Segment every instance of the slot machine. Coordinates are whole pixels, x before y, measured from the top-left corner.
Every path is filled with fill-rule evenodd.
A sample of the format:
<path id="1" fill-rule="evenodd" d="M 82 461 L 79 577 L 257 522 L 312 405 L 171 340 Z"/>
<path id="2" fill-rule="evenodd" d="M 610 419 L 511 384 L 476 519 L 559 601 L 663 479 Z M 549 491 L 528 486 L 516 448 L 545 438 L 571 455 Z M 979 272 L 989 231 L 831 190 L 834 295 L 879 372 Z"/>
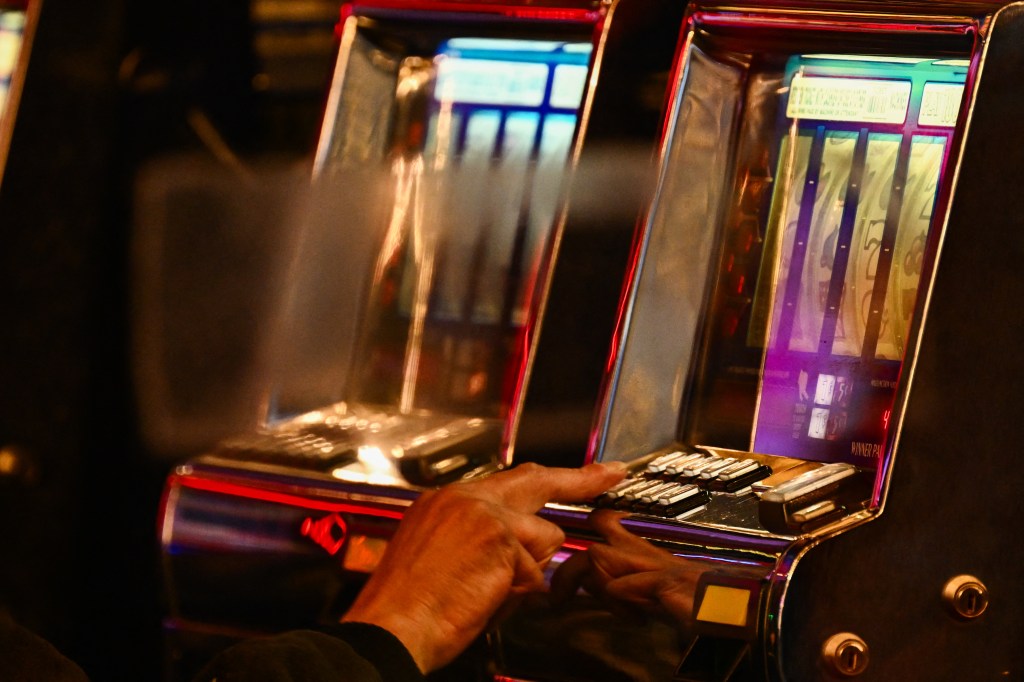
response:
<path id="1" fill-rule="evenodd" d="M 590 458 L 630 462 L 632 476 L 583 508 L 550 504 L 546 513 L 568 531 L 560 569 L 587 587 L 584 549 L 601 543 L 608 587 L 593 583 L 565 608 L 538 602 L 507 621 L 491 639 L 505 680 L 655 679 L 660 680 L 1007 679 L 1022 675 L 1019 550 L 1008 534 L 1024 511 L 1016 491 L 1022 481 L 1011 454 L 1020 435 L 1011 403 L 1022 369 L 1014 348 L 1021 329 L 1012 300 L 1021 293 L 1015 181 L 1020 131 L 1021 7 L 966 3 L 902 4 L 890 11 L 875 3 L 694 4 L 687 8 L 655 199 L 642 226 L 593 428 Z M 622 605 L 646 607 L 643 618 L 622 618 Z"/>
<path id="2" fill-rule="evenodd" d="M 10 2 L 0 3 L 0 181 L 2 181 L 19 101 L 31 49 L 31 44 L 40 8 L 40 2 L 26 2 Z"/>
<path id="3" fill-rule="evenodd" d="M 489 473 L 508 465 L 549 277 L 563 240 L 569 176 L 594 147 L 626 138 L 654 143 L 660 124 L 661 87 L 654 105 L 628 94 L 641 71 L 656 79 L 670 70 L 681 9 L 649 1 L 621 7 L 615 2 L 398 3 L 374 0 L 345 4 L 336 33 L 339 47 L 315 157 L 310 192 L 295 210 L 297 230 L 287 291 L 281 296 L 279 333 L 273 334 L 274 374 L 266 393 L 266 426 L 230 439 L 180 465 L 166 481 L 160 535 L 168 608 L 165 630 L 172 675 L 189 676 L 213 651 L 240 637 L 338 617 L 379 556 L 404 509 L 423 488 Z M 644 47 L 642 27 L 672 15 L 670 40 Z M 624 116 L 634 126 L 624 136 L 615 122 Z M 618 237 L 633 238 L 634 213 Z"/>

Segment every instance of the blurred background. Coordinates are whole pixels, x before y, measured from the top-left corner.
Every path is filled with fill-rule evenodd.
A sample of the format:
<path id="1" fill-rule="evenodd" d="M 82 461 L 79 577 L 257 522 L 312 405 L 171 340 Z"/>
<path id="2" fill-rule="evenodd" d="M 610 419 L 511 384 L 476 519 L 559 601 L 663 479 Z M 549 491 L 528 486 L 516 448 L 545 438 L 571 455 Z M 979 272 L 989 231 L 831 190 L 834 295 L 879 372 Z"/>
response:
<path id="1" fill-rule="evenodd" d="M 162 484 L 169 470 L 186 455 L 253 418 L 253 375 L 259 366 L 259 343 L 273 274 L 269 227 L 278 226 L 293 184 L 308 173 L 335 50 L 334 31 L 340 3 L 320 0 L 187 0 L 170 4 L 128 0 L 48 0 L 29 9 L 39 12 L 0 187 L 0 570 L 0 611 L 45 637 L 96 680 L 158 680 L 161 674 L 159 556 L 155 531 Z M 157 403 L 139 398 L 136 379 L 154 365 L 177 373 L 158 387 Z M 186 378 L 206 376 L 199 389 Z M 25 8 L 12 0 L 0 9 Z"/>

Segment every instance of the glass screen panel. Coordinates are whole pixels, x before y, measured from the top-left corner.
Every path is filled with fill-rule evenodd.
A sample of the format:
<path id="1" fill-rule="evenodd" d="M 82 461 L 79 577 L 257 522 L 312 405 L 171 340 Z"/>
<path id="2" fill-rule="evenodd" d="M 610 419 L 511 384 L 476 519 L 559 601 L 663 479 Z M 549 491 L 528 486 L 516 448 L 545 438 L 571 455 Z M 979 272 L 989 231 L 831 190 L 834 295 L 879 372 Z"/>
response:
<path id="1" fill-rule="evenodd" d="M 289 294 L 281 341 L 275 345 L 283 369 L 271 402 L 272 421 L 343 401 L 407 415 L 423 410 L 470 417 L 503 418 L 516 408 L 530 340 L 531 317 L 547 277 L 550 250 L 562 210 L 563 184 L 576 138 L 597 35 L 606 12 L 531 10 L 528 21 L 503 11 L 423 11 L 423 7 L 396 8 L 371 2 L 355 4 L 339 25 L 340 45 L 314 164 L 318 205 L 334 207 L 308 225 L 295 262 L 308 260 Z"/>
<path id="2" fill-rule="evenodd" d="M 762 280 L 755 305 L 771 311 L 752 433 L 752 450 L 763 453 L 874 466 L 885 436 L 903 358 L 948 143 L 962 91 L 964 66 L 914 58 L 861 58 L 838 55 L 807 55 L 790 58 L 785 72 L 790 94 L 783 112 L 786 137 L 778 143 L 777 183 L 767 241 L 779 248 L 765 252 L 760 275 L 772 274 L 772 287 Z"/>
<path id="3" fill-rule="evenodd" d="M 8 94 L 21 50 L 26 20 L 26 13 L 22 10 L 13 10 L 0 8 L 0 118 L 3 117 Z"/>
<path id="4" fill-rule="evenodd" d="M 534 166 L 561 168 L 566 161 L 575 135 L 578 109 L 583 96 L 591 50 L 591 44 L 507 39 L 457 38 L 444 42 L 434 60 L 437 71 L 426 150 L 427 164 L 442 168 L 451 164 L 463 167 L 455 172 L 459 185 L 485 192 L 480 181 L 496 173 L 503 187 L 487 206 L 478 205 L 478 233 L 449 240 L 444 247 L 453 265 L 438 273 L 438 318 L 455 320 L 465 316 L 476 323 L 522 325 L 525 321 L 529 278 L 524 278 L 514 292 L 505 291 L 508 273 L 535 265 L 555 212 L 554 197 L 535 186 L 545 175 L 532 173 Z M 472 281 L 464 277 L 469 268 L 475 268 L 476 276 Z M 511 294 L 510 308 L 504 300 Z"/>
<path id="5" fill-rule="evenodd" d="M 393 150 L 402 156 L 395 168 L 405 194 L 398 194 L 386 244 L 396 245 L 381 257 L 355 374 L 355 399 L 370 403 L 499 417 L 517 380 L 531 296 L 556 217 L 560 193 L 549 188 L 560 187 L 575 135 L 592 53 L 591 43 L 559 40 L 531 40 L 469 36 L 442 40 L 431 57 L 407 56 L 399 68 Z M 387 300 L 387 291 L 398 292 L 392 304 Z"/>

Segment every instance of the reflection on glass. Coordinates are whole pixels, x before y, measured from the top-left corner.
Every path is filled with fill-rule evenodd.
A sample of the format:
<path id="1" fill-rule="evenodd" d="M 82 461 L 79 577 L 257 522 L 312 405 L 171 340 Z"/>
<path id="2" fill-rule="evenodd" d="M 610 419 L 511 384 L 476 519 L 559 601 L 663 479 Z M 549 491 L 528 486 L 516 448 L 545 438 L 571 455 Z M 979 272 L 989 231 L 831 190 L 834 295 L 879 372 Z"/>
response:
<path id="1" fill-rule="evenodd" d="M 396 192 L 390 227 L 376 273 L 362 343 L 354 371 L 357 401 L 397 406 L 405 412 L 421 408 L 499 417 L 517 380 L 532 290 L 556 217 L 564 171 L 575 133 L 589 66 L 591 44 L 464 37 L 443 41 L 432 60 L 406 58 L 409 74 L 429 73 L 429 80 L 418 78 L 405 87 L 399 79 L 398 112 L 423 112 L 424 121 L 399 121 L 394 127 L 406 135 L 396 147 Z"/>

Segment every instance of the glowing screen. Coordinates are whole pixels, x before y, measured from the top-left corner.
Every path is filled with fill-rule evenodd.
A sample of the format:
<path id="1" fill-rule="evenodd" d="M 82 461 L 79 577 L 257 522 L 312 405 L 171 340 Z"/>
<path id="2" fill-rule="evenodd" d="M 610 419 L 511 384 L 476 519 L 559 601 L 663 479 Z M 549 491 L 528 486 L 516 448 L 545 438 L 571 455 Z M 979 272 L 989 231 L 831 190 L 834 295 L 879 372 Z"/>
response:
<path id="1" fill-rule="evenodd" d="M 0 9 L 0 117 L 2 117 L 12 78 L 16 68 L 18 57 L 20 53 L 26 19 L 25 12 L 20 10 L 8 10 Z"/>
<path id="2" fill-rule="evenodd" d="M 754 451 L 873 466 L 884 438 L 924 262 L 935 201 L 962 95 L 965 70 L 963 63 L 916 59 L 857 59 L 835 55 L 792 57 L 784 77 L 790 88 L 785 111 L 787 135 L 779 142 L 777 182 L 772 200 L 773 223 L 769 227 L 778 250 L 764 257 L 775 278 L 770 298 L 760 303 L 770 308 L 770 324 L 754 428 Z"/>
<path id="3" fill-rule="evenodd" d="M 522 325 L 525 320 L 528 286 L 516 291 L 510 320 L 501 320 L 507 301 L 506 274 L 527 264 L 512 263 L 516 241 L 525 238 L 525 254 L 535 261 L 557 210 L 551 193 L 535 186 L 539 183 L 550 183 L 565 163 L 574 138 L 578 114 L 589 71 L 591 44 L 503 39 L 457 38 L 444 42 L 435 59 L 437 73 L 434 91 L 435 111 L 430 122 L 427 153 L 450 158 L 469 167 L 463 172 L 463 185 L 473 187 L 472 175 L 482 177 L 481 167 L 490 167 L 505 188 L 504 197 L 491 202 L 490 215 L 481 221 L 491 225 L 485 244 L 450 244 L 448 257 L 452 267 L 439 275 L 438 313 L 449 318 L 457 318 L 472 300 L 470 315 L 474 322 Z M 470 283 L 462 273 L 477 271 L 476 291 L 465 290 Z M 478 256 L 480 248 L 487 250 L 483 259 Z"/>
<path id="4" fill-rule="evenodd" d="M 393 400 L 381 387 L 396 386 L 394 368 L 403 368 L 400 403 L 472 414 L 501 414 L 518 375 L 531 301 L 560 208 L 560 190 L 576 135 L 579 113 L 588 81 L 592 46 L 589 42 L 460 37 L 440 41 L 433 55 L 407 57 L 408 77 L 399 79 L 397 91 L 416 91 L 420 99 L 407 109 L 419 117 L 406 130 L 425 130 L 417 162 L 446 181 L 448 190 L 432 195 L 444 216 L 430 241 L 409 249 L 399 264 L 394 338 L 375 352 L 365 379 L 362 400 L 386 405 Z"/>
<path id="5" fill-rule="evenodd" d="M 435 152 L 460 156 L 539 158 L 563 163 L 573 140 L 578 112 L 588 76 L 592 44 L 504 39 L 454 38 L 442 44 L 435 59 L 437 70 L 434 92 L 436 111 L 430 123 L 429 149 L 432 145 Z"/>

